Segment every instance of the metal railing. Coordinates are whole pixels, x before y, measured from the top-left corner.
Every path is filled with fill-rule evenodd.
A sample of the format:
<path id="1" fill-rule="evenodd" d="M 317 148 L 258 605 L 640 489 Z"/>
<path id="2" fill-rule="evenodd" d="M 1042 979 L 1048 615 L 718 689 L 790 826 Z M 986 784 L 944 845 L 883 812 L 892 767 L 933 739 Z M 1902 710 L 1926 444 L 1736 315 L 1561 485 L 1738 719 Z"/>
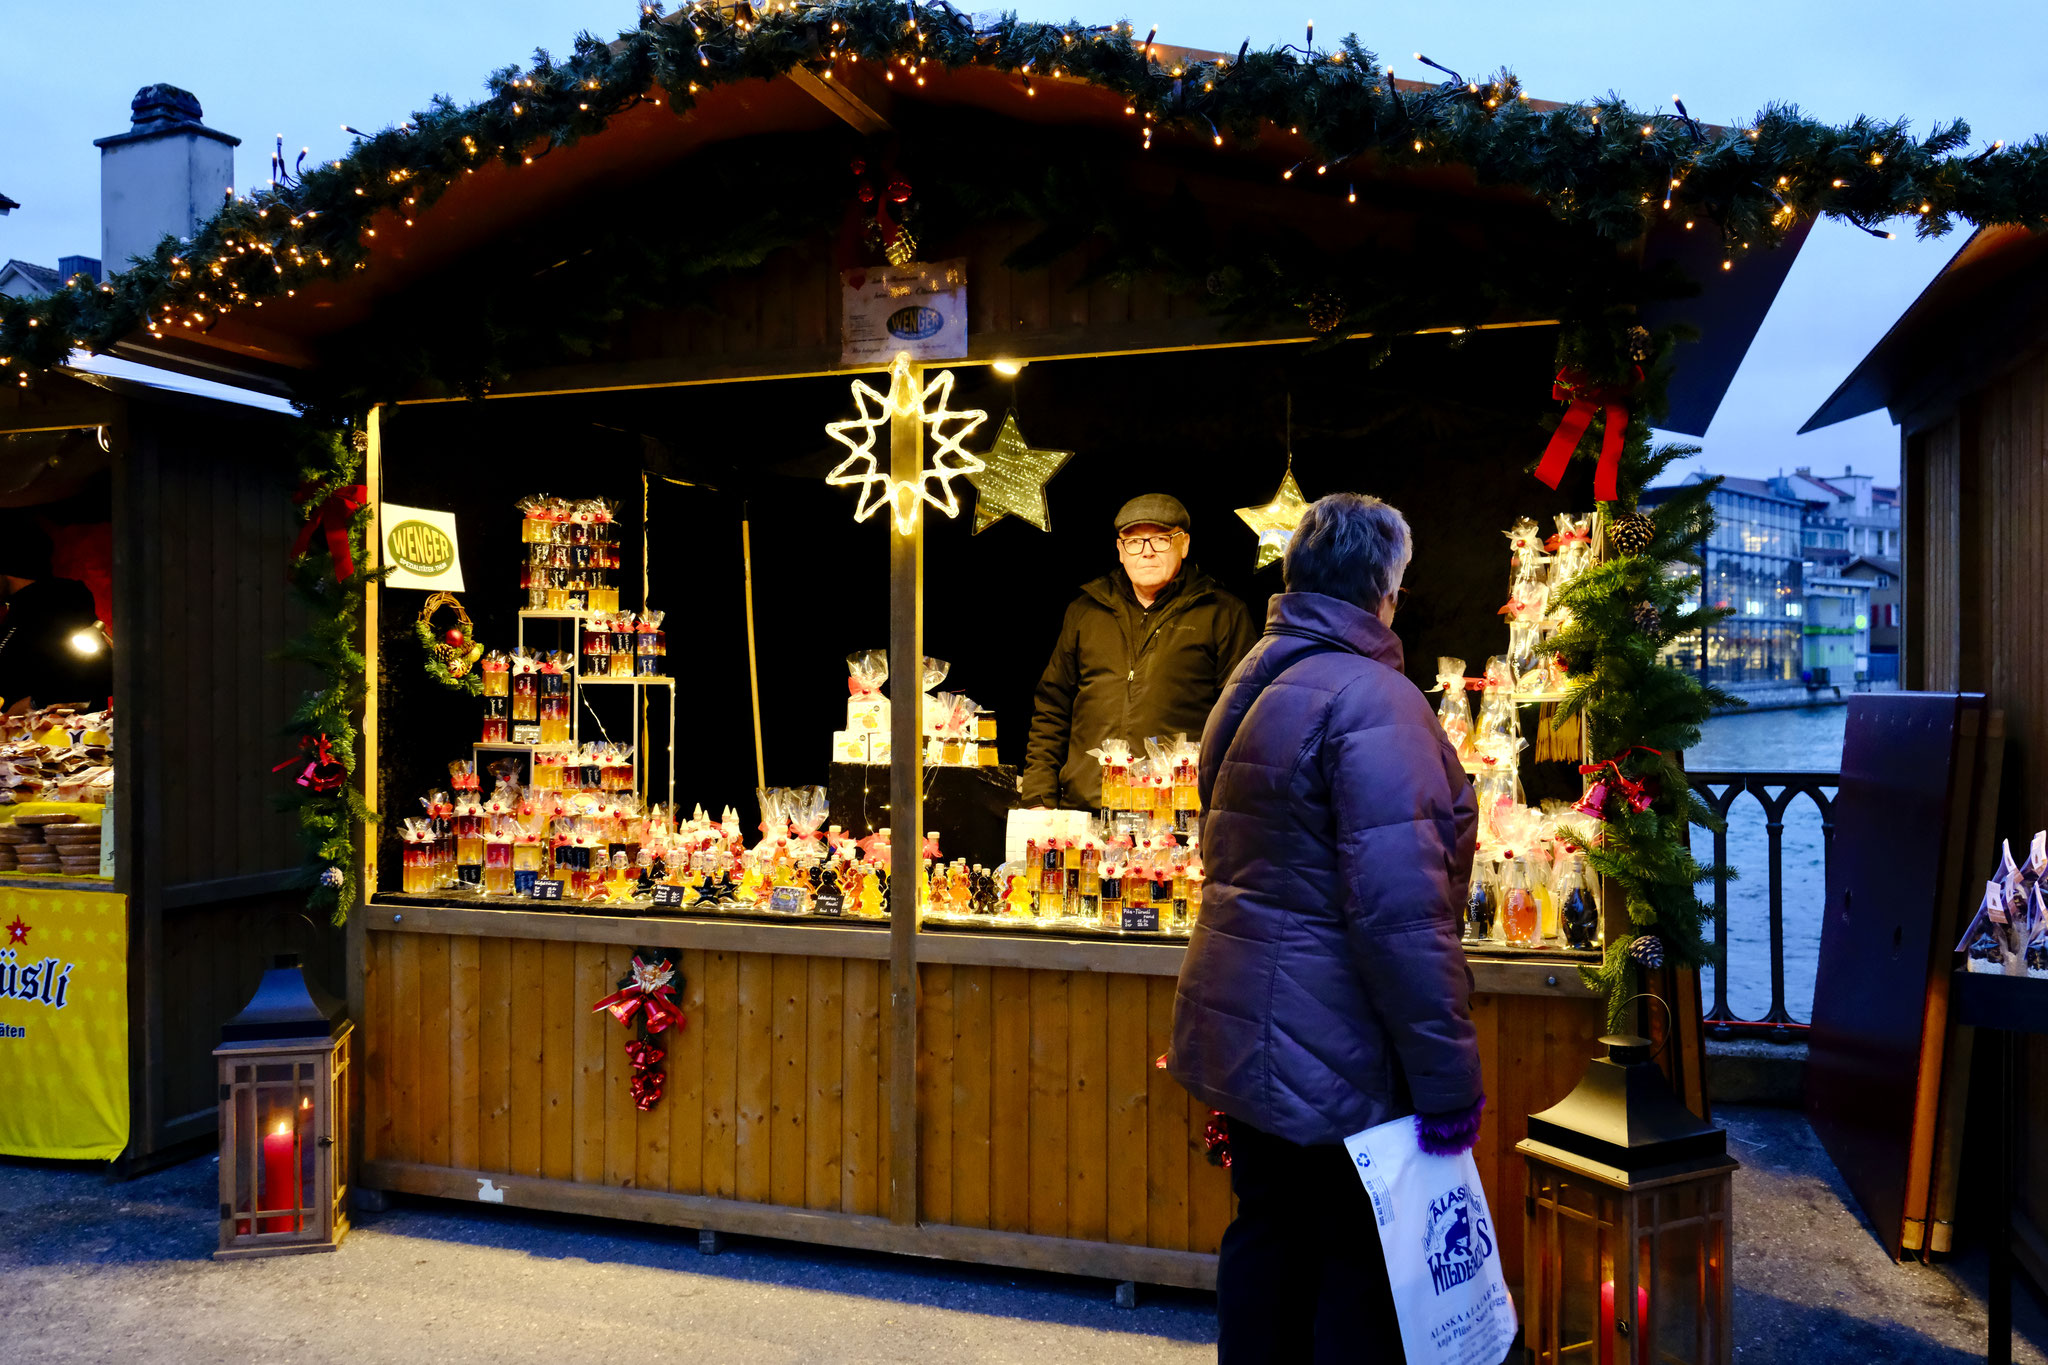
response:
<path id="1" fill-rule="evenodd" d="M 1738 797 L 1747 791 L 1757 799 L 1765 817 L 1770 988 L 1770 1006 L 1762 1019 L 1746 1020 L 1735 1015 L 1728 1004 L 1728 878 L 1715 877 L 1714 906 L 1715 942 L 1723 947 L 1723 960 L 1714 973 L 1713 1004 L 1704 1017 L 1713 1035 L 1726 1037 L 1736 1028 L 1755 1028 L 1778 1040 L 1789 1040 L 1808 1027 L 1791 1017 L 1786 1003 L 1783 886 L 1783 838 L 1786 811 L 1798 795 L 1811 798 L 1820 816 L 1824 862 L 1832 859 L 1833 803 L 1841 781 L 1838 772 L 1744 771 L 1687 771 L 1690 785 L 1725 821 Z M 1713 836 L 1713 864 L 1721 866 L 1727 863 L 1728 841 L 1725 829 Z"/>

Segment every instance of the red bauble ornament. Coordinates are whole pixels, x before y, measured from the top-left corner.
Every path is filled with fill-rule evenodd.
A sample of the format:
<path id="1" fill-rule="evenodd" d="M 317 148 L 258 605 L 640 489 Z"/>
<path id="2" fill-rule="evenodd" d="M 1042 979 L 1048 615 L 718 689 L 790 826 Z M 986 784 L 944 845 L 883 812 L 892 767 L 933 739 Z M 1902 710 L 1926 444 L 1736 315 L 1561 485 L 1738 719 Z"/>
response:
<path id="1" fill-rule="evenodd" d="M 906 202 L 913 192 L 911 186 L 907 181 L 900 179 L 892 179 L 887 187 L 887 193 L 891 202 L 899 204 Z"/>
<path id="2" fill-rule="evenodd" d="M 464 637 L 460 628 L 451 628 L 444 633 L 444 639 L 447 645 L 458 648 L 462 647 L 464 643 Z"/>
<path id="3" fill-rule="evenodd" d="M 858 192 L 858 197 L 862 203 L 872 203 L 875 197 L 875 191 L 871 185 L 862 184 Z"/>

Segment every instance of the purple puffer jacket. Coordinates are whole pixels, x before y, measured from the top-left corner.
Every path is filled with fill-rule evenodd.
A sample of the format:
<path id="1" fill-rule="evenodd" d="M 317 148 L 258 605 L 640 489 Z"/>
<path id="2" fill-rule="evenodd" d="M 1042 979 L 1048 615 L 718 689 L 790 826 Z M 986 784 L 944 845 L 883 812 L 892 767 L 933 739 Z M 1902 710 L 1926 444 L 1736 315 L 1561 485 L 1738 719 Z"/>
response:
<path id="1" fill-rule="evenodd" d="M 1376 617 L 1336 598 L 1290 592 L 1271 599 L 1265 634 L 1232 676 L 1207 723 L 1201 750 L 1202 848 L 1207 877 L 1200 914 L 1179 978 L 1168 1069 L 1194 1096 L 1236 1118 L 1297 1144 L 1325 1144 L 1413 1111 L 1448 1113 L 1470 1109 L 1481 1097 L 1480 1061 L 1467 1003 L 1473 983 L 1458 936 L 1473 856 L 1476 799 L 1429 703 L 1401 671 L 1401 644 Z"/>

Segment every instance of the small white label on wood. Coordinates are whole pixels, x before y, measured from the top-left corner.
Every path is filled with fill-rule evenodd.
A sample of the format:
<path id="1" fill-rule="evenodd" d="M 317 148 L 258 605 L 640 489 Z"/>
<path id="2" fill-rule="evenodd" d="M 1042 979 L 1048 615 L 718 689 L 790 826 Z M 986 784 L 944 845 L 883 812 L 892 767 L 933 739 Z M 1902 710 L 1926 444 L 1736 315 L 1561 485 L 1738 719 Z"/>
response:
<path id="1" fill-rule="evenodd" d="M 505 1190 L 496 1186 L 490 1178 L 479 1178 L 479 1187 L 478 1196 L 479 1202 L 504 1203 Z"/>
<path id="2" fill-rule="evenodd" d="M 842 272 L 842 364 L 848 366 L 886 366 L 898 352 L 908 352 L 914 360 L 960 359 L 968 355 L 968 332 L 965 257 L 947 261 L 858 268 Z"/>

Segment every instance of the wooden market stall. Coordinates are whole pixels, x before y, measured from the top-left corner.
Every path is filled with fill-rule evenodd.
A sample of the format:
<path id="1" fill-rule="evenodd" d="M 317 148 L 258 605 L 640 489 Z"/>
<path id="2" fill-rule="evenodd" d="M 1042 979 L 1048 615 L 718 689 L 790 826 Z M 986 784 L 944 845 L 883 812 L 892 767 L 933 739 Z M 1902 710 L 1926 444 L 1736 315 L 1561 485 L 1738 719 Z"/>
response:
<path id="1" fill-rule="evenodd" d="M 1516 514 L 1569 511 L 1589 495 L 1552 495 L 1526 479 L 1548 402 L 1555 319 L 1497 311 L 1473 324 L 1465 301 L 1401 328 L 1439 349 L 1388 358 L 1366 338 L 1301 356 L 1314 335 L 1294 316 L 1226 328 L 1199 295 L 1096 275 L 1105 247 L 1086 233 L 1033 267 L 1013 255 L 1036 230 L 1021 216 L 952 231 L 927 254 L 965 261 L 967 354 L 949 363 L 986 409 L 1005 399 L 992 363 L 1029 362 L 1027 420 L 1098 460 L 1068 479 L 1049 539 L 985 550 L 931 516 L 904 535 L 850 523 L 850 498 L 818 481 L 821 420 L 845 414 L 848 376 L 881 368 L 842 353 L 842 288 L 826 233 L 781 245 L 684 306 L 631 308 L 589 360 L 487 377 L 488 403 L 433 383 L 369 411 L 366 502 L 455 509 L 479 640 L 507 639 L 516 613 L 481 605 L 510 563 L 514 499 L 548 485 L 595 482 L 629 506 L 627 582 L 680 560 L 689 583 L 652 603 L 704 612 L 692 649 L 678 739 L 692 748 L 668 799 L 720 801 L 755 779 L 822 769 L 823 737 L 791 681 L 828 695 L 844 652 L 882 643 L 898 661 L 934 651 L 980 667 L 1015 756 L 1047 621 L 1106 550 L 1098 530 L 1121 497 L 1167 475 L 1187 485 L 1203 537 L 1248 564 L 1252 545 L 1228 509 L 1262 500 L 1295 450 L 1305 488 L 1368 487 L 1411 512 L 1433 604 L 1406 619 L 1411 672 L 1427 679 L 1434 655 L 1497 650 L 1501 532 Z M 401 892 L 390 834 L 364 840 L 364 902 L 349 919 L 349 1003 L 360 1030 L 360 1189 L 398 1191 L 1166 1284 L 1210 1286 L 1230 1204 L 1227 1175 L 1204 1158 L 1205 1111 L 1152 1063 L 1165 1049 L 1183 943 L 1136 936 L 943 930 L 919 924 L 915 840 L 899 839 L 887 923 L 520 907 Z M 1306 150 L 1282 129 L 1214 164 L 1145 159 L 1118 96 L 1098 87 L 963 68 L 896 80 L 799 66 L 776 78 L 708 89 L 684 119 L 653 104 L 618 113 L 604 131 L 515 166 L 484 165 L 414 217 L 387 216 L 358 276 L 137 347 L 163 363 L 223 366 L 285 388 L 377 330 L 394 301 L 432 299 L 451 266 L 540 280 L 530 309 L 570 305 L 545 283 L 609 217 L 690 212 L 694 159 L 755 139 L 796 136 L 849 158 L 975 129 L 996 158 L 1123 140 L 1124 184 L 1161 217 L 1202 213 L 1217 231 L 1282 223 L 1321 243 L 1383 242 L 1394 270 L 1447 271 L 1487 254 L 1564 251 L 1541 204 L 1443 171 L 1357 172 L 1351 196 L 1308 194 L 1278 174 Z M 1602 1003 L 1577 976 L 1583 957 L 1479 953 L 1472 960 L 1490 1103 L 1478 1155 L 1495 1208 L 1520 1205 L 1524 1119 L 1571 1089 L 1605 1029 Z M 474 720 L 425 679 L 411 635 L 420 599 L 371 583 L 364 603 L 370 691 L 358 768 L 365 800 L 402 814 Z M 1702 430 L 1794 254 L 1786 249 L 1695 303 L 1708 335 L 1673 393 L 1672 426 Z M 640 947 L 675 954 L 685 1026 L 668 1036 L 667 1092 L 652 1110 L 636 1108 L 622 1033 L 591 1005 L 615 988 Z M 749 544 L 762 583 L 760 687 L 766 747 L 813 745 L 817 754 L 749 763 L 738 594 L 713 591 Z M 915 689 L 896 687 L 888 802 L 896 828 L 918 830 L 925 787 Z M 1685 1096 L 1702 1110 L 1695 983 L 1673 972 L 1656 983 L 1678 1021 L 1645 1012 Z M 1519 1218 L 1498 1223 L 1510 1282 L 1519 1282 Z M 1674 231 L 1646 249 L 1682 258 L 1689 240 Z M 1255 599 L 1276 585 L 1225 565 Z M 1382 432 L 1370 407 L 1411 404 Z"/>
<path id="2" fill-rule="evenodd" d="M 56 947 L 31 931 L 60 932 L 56 897 L 87 893 L 113 907 L 119 922 L 92 921 L 63 936 L 77 962 L 70 1015 L 89 1011 L 115 1033 L 71 1057 L 48 1082 L 73 1092 L 95 1085 L 94 1067 L 110 1060 L 119 1074 L 107 1082 L 120 1123 L 106 1138 L 130 1171 L 213 1134 L 216 1110 L 212 1049 L 221 1023 L 242 1005 L 274 952 L 295 951 L 338 986 L 343 962 L 340 932 L 302 918 L 290 821 L 272 808 L 279 731 L 303 681 L 271 658 L 300 624 L 281 571 L 294 532 L 289 473 L 278 457 L 288 415 L 186 391 L 183 385 L 76 370 L 0 391 L 0 457 L 9 462 L 5 515 L 40 520 L 71 554 L 53 568 L 93 586 L 111 648 L 115 780 L 105 801 L 72 808 L 78 823 L 102 823 L 108 876 L 0 875 L 0 920 L 28 924 L 27 948 Z"/>

